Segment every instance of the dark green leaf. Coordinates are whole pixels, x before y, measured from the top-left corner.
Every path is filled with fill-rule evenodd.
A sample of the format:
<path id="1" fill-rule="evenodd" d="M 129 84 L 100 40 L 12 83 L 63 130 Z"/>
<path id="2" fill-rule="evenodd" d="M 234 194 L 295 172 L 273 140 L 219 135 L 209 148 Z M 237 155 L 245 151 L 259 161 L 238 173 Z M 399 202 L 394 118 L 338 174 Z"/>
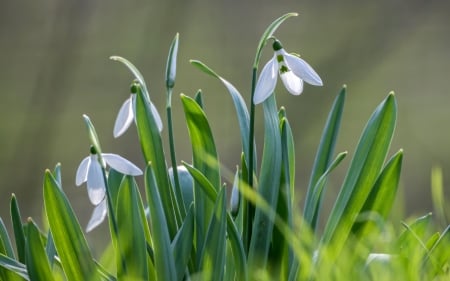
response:
<path id="1" fill-rule="evenodd" d="M 33 221 L 29 219 L 27 228 L 26 251 L 26 264 L 28 273 L 31 280 L 36 281 L 49 281 L 54 280 L 49 262 L 41 240 L 41 235 L 37 227 Z"/>

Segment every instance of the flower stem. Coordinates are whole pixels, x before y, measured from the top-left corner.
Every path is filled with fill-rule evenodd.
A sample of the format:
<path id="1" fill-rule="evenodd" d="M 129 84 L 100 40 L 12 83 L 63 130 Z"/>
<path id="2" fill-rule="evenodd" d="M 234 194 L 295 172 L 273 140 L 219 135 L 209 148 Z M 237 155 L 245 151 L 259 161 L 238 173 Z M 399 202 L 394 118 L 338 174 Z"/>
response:
<path id="1" fill-rule="evenodd" d="M 171 100 L 172 92 L 172 88 L 168 87 L 167 90 L 167 102 L 166 106 L 167 116 L 168 128 L 169 138 L 170 154 L 172 166 L 174 185 L 176 200 L 178 203 L 178 208 L 180 211 L 182 219 L 186 216 L 186 211 L 185 206 L 182 195 L 181 188 L 179 181 L 179 174 L 178 176 L 176 157 L 173 130 L 172 113 Z"/>

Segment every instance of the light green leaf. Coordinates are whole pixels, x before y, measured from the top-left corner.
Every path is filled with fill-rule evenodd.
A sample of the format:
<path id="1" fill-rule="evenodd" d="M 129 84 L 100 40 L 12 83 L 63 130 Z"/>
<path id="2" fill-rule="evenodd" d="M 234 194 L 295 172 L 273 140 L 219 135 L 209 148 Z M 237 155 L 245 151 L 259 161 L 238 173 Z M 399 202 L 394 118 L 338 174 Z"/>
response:
<path id="1" fill-rule="evenodd" d="M 320 187 L 325 189 L 326 181 L 323 184 L 323 186 L 317 185 L 318 179 L 324 175 L 330 164 L 333 158 L 334 151 L 337 141 L 341 123 L 346 94 L 346 86 L 344 86 L 336 98 L 329 113 L 317 151 L 311 174 L 306 196 L 303 214 L 304 212 L 305 215 L 311 213 L 313 216 L 306 220 L 310 225 L 312 229 L 316 229 L 317 226 L 320 208 L 324 192 L 323 191 L 319 192 L 314 189 Z M 319 195 L 318 202 L 313 204 L 313 195 Z"/>
<path id="2" fill-rule="evenodd" d="M 225 188 L 222 188 L 219 193 L 215 203 L 213 215 L 209 224 L 205 242 L 202 251 L 200 261 L 200 269 L 208 280 L 223 280 L 225 267 L 226 239 L 226 229 L 227 225 L 226 220 L 226 203 Z"/>
<path id="3" fill-rule="evenodd" d="M 136 122 L 139 139 L 146 163 L 152 163 L 152 168 L 155 174 L 156 186 L 158 187 L 168 225 L 170 236 L 173 239 L 177 232 L 177 217 L 180 216 L 178 204 L 183 202 L 177 202 L 173 189 L 171 186 L 167 170 L 166 161 L 161 136 L 151 109 L 150 104 L 139 85 L 137 86 L 136 108 Z"/>
<path id="4" fill-rule="evenodd" d="M 2 219 L 0 217 L 0 253 L 5 254 L 9 257 L 14 259 L 15 257 L 14 252 L 10 238 L 8 232 L 4 223 Z"/>
<path id="5" fill-rule="evenodd" d="M 174 259 L 176 271 L 177 271 L 177 280 L 182 280 L 184 275 L 186 272 L 186 268 L 190 259 L 192 250 L 194 235 L 194 210 L 192 202 L 188 210 L 189 210 L 179 231 L 175 237 L 172 243 L 172 251 Z"/>
<path id="6" fill-rule="evenodd" d="M 17 200 L 14 194 L 12 194 L 10 205 L 11 218 L 13 226 L 15 240 L 17 253 L 18 255 L 18 261 L 24 263 L 25 263 L 25 237 L 19 206 Z"/>
<path id="7" fill-rule="evenodd" d="M 242 96 L 236 88 L 229 82 L 220 76 L 210 68 L 206 65 L 200 61 L 196 60 L 190 60 L 190 63 L 198 68 L 205 73 L 214 77 L 221 81 L 224 85 L 230 94 L 232 98 L 236 111 L 240 130 L 242 146 L 242 150 L 244 153 L 247 162 L 248 161 L 249 145 L 249 126 L 250 128 L 249 114 L 244 100 Z M 254 165 L 256 165 L 256 157 L 254 157 Z M 254 148 L 254 155 L 256 155 L 256 148 Z"/>
<path id="8" fill-rule="evenodd" d="M 144 88 L 145 92 L 147 92 L 147 88 L 143 76 L 140 72 L 131 62 L 124 58 L 119 56 L 111 56 L 110 58 L 111 60 L 120 62 L 126 66 L 131 72 L 138 81 L 142 86 Z"/>
<path id="9" fill-rule="evenodd" d="M 363 132 L 339 194 L 325 228 L 322 242 L 327 244 L 331 242 L 335 251 L 333 254 L 338 255 L 344 243 L 347 239 L 353 224 L 371 191 L 384 163 L 394 131 L 396 120 L 397 107 L 394 95 L 392 92 L 377 108 L 368 122 Z"/>
<path id="10" fill-rule="evenodd" d="M 132 280 L 147 280 L 149 276 L 148 272 L 147 261 L 146 242 L 143 222 L 144 218 L 141 217 L 143 213 L 143 205 L 134 178 L 130 176 L 126 176 L 122 182 L 119 191 L 117 201 L 117 220 L 118 232 L 117 236 L 118 254 L 117 258 L 118 264 L 118 279 L 125 278 Z"/>
<path id="11" fill-rule="evenodd" d="M 277 207 L 281 170 L 282 158 L 281 160 L 282 152 L 281 137 L 279 127 L 279 120 L 274 95 L 272 95 L 263 103 L 265 131 L 261 170 L 260 171 L 258 192 L 262 197 L 270 206 L 275 211 Z M 251 269 L 254 266 L 265 267 L 268 257 L 269 249 L 272 237 L 274 216 L 265 214 L 256 204 L 256 207 L 248 257 Z"/>
<path id="12" fill-rule="evenodd" d="M 12 258 L 6 256 L 2 254 L 0 254 L 0 266 L 1 268 L 6 270 L 5 277 L 3 274 L 4 280 L 10 281 L 21 280 L 25 279 L 26 280 L 30 280 L 27 270 L 25 265 L 19 262 Z"/>
<path id="13" fill-rule="evenodd" d="M 92 123 L 90 119 L 87 115 L 84 114 L 83 117 L 86 127 L 88 131 L 88 135 L 91 143 L 94 147 L 98 155 L 101 155 L 102 152 L 98 136 L 96 132 L 95 128 Z"/>
<path id="14" fill-rule="evenodd" d="M 33 221 L 30 218 L 28 222 L 27 228 L 26 251 L 25 249 L 27 271 L 31 280 L 36 281 L 49 281 L 54 280 L 51 268 L 45 252 L 44 247 L 41 240 L 41 235 L 37 227 Z"/>
<path id="15" fill-rule="evenodd" d="M 78 221 L 65 195 L 57 183 L 50 171 L 45 171 L 44 186 L 44 204 L 50 228 L 60 260 L 68 281 L 100 280 L 88 245 Z"/>
<path id="16" fill-rule="evenodd" d="M 175 261 L 172 254 L 171 241 L 167 222 L 161 197 L 157 185 L 154 173 L 151 165 L 149 164 L 146 169 L 145 178 L 146 193 L 150 211 L 150 224 L 153 241 L 154 257 L 155 261 L 156 279 L 159 280 L 177 280 L 177 270 L 175 267 Z"/>
<path id="17" fill-rule="evenodd" d="M 9 237 L 8 232 L 4 224 L 2 219 L 0 217 L 0 254 L 4 255 L 12 260 L 16 258 L 13 249 L 12 244 Z M 13 265 L 9 264 L 6 259 L 3 263 L 0 257 L 0 280 L 7 280 L 9 281 L 24 280 L 18 275 L 19 269 Z M 26 275 L 26 269 L 24 269 L 25 273 Z"/>

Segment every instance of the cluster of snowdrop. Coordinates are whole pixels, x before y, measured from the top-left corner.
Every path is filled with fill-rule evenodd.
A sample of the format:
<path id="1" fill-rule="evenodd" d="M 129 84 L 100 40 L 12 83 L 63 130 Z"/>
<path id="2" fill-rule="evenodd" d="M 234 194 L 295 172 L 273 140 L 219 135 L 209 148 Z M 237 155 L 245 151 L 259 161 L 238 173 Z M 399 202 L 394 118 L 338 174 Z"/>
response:
<path id="1" fill-rule="evenodd" d="M 308 63 L 296 55 L 287 53 L 279 41 L 275 39 L 272 45 L 274 52 L 274 56 L 266 63 L 261 72 L 254 91 L 252 102 L 256 105 L 264 102 L 270 95 L 274 93 L 277 81 L 278 74 L 288 92 L 294 95 L 299 95 L 303 92 L 304 82 L 317 86 L 323 86 L 321 78 Z M 89 232 L 103 222 L 107 214 L 107 202 L 106 189 L 108 166 L 125 175 L 138 176 L 143 174 L 141 169 L 126 159 L 116 154 L 106 153 L 98 153 L 93 146 L 91 146 L 90 155 L 82 160 L 78 168 L 76 175 L 76 185 L 79 186 L 86 182 L 89 200 L 95 207 L 92 215 L 86 229 Z M 136 102 L 136 94 L 132 86 L 130 96 L 123 104 L 120 109 L 116 119 L 112 135 L 116 138 L 124 134 L 126 131 L 135 120 Z M 153 103 L 150 103 L 152 112 L 159 130 L 161 133 L 163 127 L 160 115 Z M 238 205 L 239 199 L 237 189 L 233 188 L 233 195 L 231 199 L 232 210 Z"/>

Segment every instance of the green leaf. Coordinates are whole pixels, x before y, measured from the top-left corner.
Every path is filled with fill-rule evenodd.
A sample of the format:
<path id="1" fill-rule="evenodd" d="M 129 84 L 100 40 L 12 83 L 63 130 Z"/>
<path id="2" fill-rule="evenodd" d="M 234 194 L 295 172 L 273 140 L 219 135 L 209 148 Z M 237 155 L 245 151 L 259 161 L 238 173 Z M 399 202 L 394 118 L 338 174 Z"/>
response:
<path id="1" fill-rule="evenodd" d="M 390 212 L 396 196 L 400 177 L 403 155 L 403 151 L 401 150 L 396 153 L 386 165 L 377 180 L 360 212 L 362 215 L 367 214 L 376 214 L 378 219 L 386 220 Z M 358 233 L 360 237 L 363 237 L 373 229 L 374 225 L 370 220 L 362 223 L 356 223 L 353 227 L 352 231 Z"/>
<path id="2" fill-rule="evenodd" d="M 317 226 L 320 208 L 324 192 L 319 192 L 314 188 L 325 188 L 326 180 L 322 186 L 316 184 L 328 168 L 333 158 L 334 151 L 337 141 L 341 123 L 346 94 L 346 86 L 344 86 L 336 98 L 329 113 L 317 151 L 307 191 L 303 213 L 306 214 L 312 213 L 312 217 L 306 220 L 314 231 Z M 319 195 L 317 203 L 313 203 L 313 195 Z"/>
<path id="3" fill-rule="evenodd" d="M 143 213 L 143 204 L 133 177 L 127 175 L 122 182 L 119 191 L 117 202 L 117 222 L 118 230 L 117 241 L 119 254 L 117 258 L 119 271 L 118 278 L 126 278 L 130 280 L 148 280 L 148 275 L 146 241 L 143 222 L 144 218 L 141 217 Z"/>
<path id="4" fill-rule="evenodd" d="M 146 169 L 145 178 L 146 193 L 150 211 L 150 224 L 153 241 L 154 254 L 156 274 L 156 280 L 177 280 L 177 270 L 175 267 L 175 261 L 172 255 L 171 241 L 170 239 L 167 221 L 165 214 L 161 196 L 157 186 L 155 176 L 151 165 L 149 164 Z"/>
<path id="5" fill-rule="evenodd" d="M 219 193 L 215 203 L 213 215 L 209 224 L 205 242 L 202 251 L 200 261 L 200 269 L 202 270 L 203 276 L 209 280 L 223 280 L 225 267 L 226 239 L 226 229 L 227 225 L 226 220 L 226 203 L 225 188 L 222 188 Z"/>
<path id="6" fill-rule="evenodd" d="M 44 186 L 44 204 L 50 228 L 59 257 L 68 281 L 87 280 L 99 280 L 99 277 L 89 247 L 78 222 L 68 200 L 49 170 L 45 171 Z"/>
<path id="7" fill-rule="evenodd" d="M 424 266 L 430 278 L 428 280 L 432 280 L 431 276 L 435 276 L 438 273 L 442 273 L 445 269 L 448 273 L 448 268 L 444 269 L 444 266 L 449 263 L 450 259 L 450 250 L 449 252 L 450 244 L 450 224 L 444 231 L 438 240 L 431 249 L 424 262 Z"/>
<path id="8" fill-rule="evenodd" d="M 281 137 L 279 127 L 279 121 L 274 94 L 263 103 L 265 131 L 261 170 L 260 171 L 258 192 L 262 197 L 270 206 L 275 211 L 277 207 L 282 162 Z M 266 214 L 256 205 L 249 251 L 248 258 L 251 268 L 256 265 L 264 268 L 267 262 L 269 249 L 272 237 L 274 216 Z"/>
<path id="9" fill-rule="evenodd" d="M 268 39 L 273 36 L 273 34 L 276 30 L 287 18 L 299 15 L 296 13 L 287 13 L 277 19 L 270 24 L 264 32 L 259 42 L 257 49 L 254 63 L 253 67 L 257 69 L 259 62 L 261 56 L 262 50 L 266 44 Z"/>
<path id="10" fill-rule="evenodd" d="M 242 146 L 242 150 L 244 153 L 247 162 L 248 162 L 249 144 L 249 114 L 244 100 L 242 96 L 234 86 L 229 82 L 220 76 L 210 68 L 206 65 L 200 61 L 194 60 L 190 60 L 190 63 L 198 68 L 205 73 L 220 80 L 224 85 L 227 89 L 231 96 L 236 110 L 240 130 Z M 254 155 L 256 155 L 256 147 L 254 150 Z M 256 164 L 256 156 L 254 159 L 255 166 Z"/>
<path id="11" fill-rule="evenodd" d="M 136 107 L 136 119 L 137 129 L 141 146 L 146 163 L 152 163 L 152 168 L 155 175 L 156 184 L 158 188 L 168 225 L 170 237 L 173 239 L 177 232 L 177 218 L 180 214 L 178 204 L 183 202 L 177 202 L 173 189 L 170 184 L 169 178 L 167 170 L 166 161 L 160 133 L 156 124 L 155 118 L 151 110 L 150 103 L 147 99 L 141 88 L 137 86 Z"/>
<path id="12" fill-rule="evenodd" d="M 182 280 L 186 270 L 192 250 L 193 245 L 194 233 L 194 210 L 192 202 L 188 210 L 189 210 L 179 231 L 175 237 L 172 243 L 172 251 L 174 259 L 176 271 L 177 271 L 177 280 Z"/>
<path id="13" fill-rule="evenodd" d="M 356 218 L 364 204 L 372 189 L 384 163 L 387 153 L 389 149 L 395 126 L 397 108 L 394 94 L 391 93 L 377 108 L 366 125 L 359 142 L 356 151 L 341 189 L 325 228 L 322 240 L 325 243 L 333 242 L 334 255 L 338 255 L 351 230 Z"/>
<path id="14" fill-rule="evenodd" d="M 177 33 L 174 38 L 170 47 L 166 67 L 166 87 L 169 88 L 173 88 L 175 84 L 176 72 L 176 62 L 178 50 L 179 38 L 179 34 Z"/>
<path id="15" fill-rule="evenodd" d="M 26 258 L 26 264 L 28 273 L 31 280 L 36 280 L 49 281 L 54 280 L 51 268 L 45 252 L 44 247 L 41 240 L 41 235 L 37 227 L 33 221 L 29 219 L 27 227 L 26 252 L 25 250 Z"/>
<path id="16" fill-rule="evenodd" d="M 185 114 L 186 121 L 191 142 L 193 157 L 193 166 L 197 169 L 209 180 L 216 191 L 220 189 L 220 171 L 218 157 L 211 129 L 206 116 L 203 110 L 195 100 L 182 94 L 181 98 Z M 194 193 L 196 221 L 196 248 L 201 249 L 204 242 L 208 224 L 213 211 L 213 203 L 207 199 L 202 189 L 197 187 L 198 183 L 194 183 Z"/>
<path id="17" fill-rule="evenodd" d="M 13 226 L 15 240 L 17 253 L 18 255 L 18 261 L 24 263 L 25 263 L 25 237 L 19 206 L 17 200 L 14 194 L 12 194 L 10 205 L 10 209 L 12 222 Z"/>
<path id="18" fill-rule="evenodd" d="M 26 266 L 12 258 L 6 256 L 2 254 L 0 254 L 0 267 L 7 270 L 7 271 L 6 275 L 2 275 L 3 279 L 8 281 L 21 280 L 25 279 L 26 280 L 30 280 L 30 279 L 27 272 Z"/>
<path id="19" fill-rule="evenodd" d="M 111 60 L 120 62 L 126 66 L 131 72 L 138 81 L 142 86 L 143 87 L 145 92 L 147 92 L 147 87 L 145 83 L 145 81 L 142 74 L 140 72 L 131 62 L 124 58 L 119 56 L 111 56 L 110 58 Z"/>
<path id="20" fill-rule="evenodd" d="M 9 257 L 14 259 L 15 257 L 14 252 L 10 238 L 7 230 L 2 219 L 0 217 L 0 253 L 5 254 Z"/>

